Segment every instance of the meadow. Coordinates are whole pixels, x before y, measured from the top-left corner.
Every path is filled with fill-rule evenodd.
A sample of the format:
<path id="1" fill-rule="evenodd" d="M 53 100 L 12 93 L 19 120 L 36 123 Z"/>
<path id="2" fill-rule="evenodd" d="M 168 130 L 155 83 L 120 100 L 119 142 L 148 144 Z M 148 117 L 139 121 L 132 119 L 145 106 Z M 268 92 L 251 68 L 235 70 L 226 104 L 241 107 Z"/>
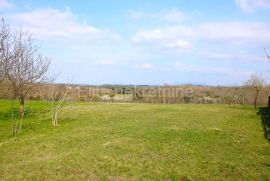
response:
<path id="1" fill-rule="evenodd" d="M 0 180 L 184 180 L 270 180 L 270 144 L 264 135 L 264 122 L 253 106 L 221 105 L 169 104 L 103 103 L 70 102 L 66 104 L 59 115 L 59 125 L 56 129 L 51 126 L 49 104 L 37 101 L 26 101 L 26 113 L 23 125 L 22 133 L 15 137 L 11 135 L 10 112 L 11 102 L 7 100 L 0 100 Z"/>

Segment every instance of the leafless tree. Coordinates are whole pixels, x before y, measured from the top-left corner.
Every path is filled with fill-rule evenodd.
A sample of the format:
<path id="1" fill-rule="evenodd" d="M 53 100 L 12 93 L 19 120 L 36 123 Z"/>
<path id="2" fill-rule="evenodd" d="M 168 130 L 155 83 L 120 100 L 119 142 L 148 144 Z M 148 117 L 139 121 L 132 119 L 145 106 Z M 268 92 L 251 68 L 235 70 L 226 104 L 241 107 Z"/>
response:
<path id="1" fill-rule="evenodd" d="M 265 85 L 265 81 L 263 77 L 259 74 L 255 73 L 257 74 L 251 74 L 249 78 L 245 83 L 246 86 L 254 90 L 255 92 L 254 101 L 254 105 L 256 109 L 257 107 L 257 102 L 260 91 L 263 90 L 263 89 Z"/>
<path id="2" fill-rule="evenodd" d="M 51 114 L 51 122 L 53 127 L 57 127 L 58 125 L 58 116 L 59 110 L 60 112 L 64 105 L 64 104 L 67 100 L 67 96 L 70 89 L 68 86 L 62 85 L 58 85 L 53 83 L 50 83 L 46 84 L 40 85 L 40 94 L 42 98 L 42 100 L 50 104 Z"/>
<path id="3" fill-rule="evenodd" d="M 25 98 L 32 87 L 36 84 L 45 81 L 47 72 L 50 64 L 50 59 L 43 56 L 40 52 L 38 48 L 34 43 L 32 36 L 27 32 L 26 32 L 21 29 L 15 32 L 12 32 L 7 24 L 5 24 L 3 17 L 1 23 L 1 28 L 0 32 L 4 32 L 2 34 L 1 49 L 1 69 L 5 82 L 6 86 L 8 86 L 14 100 L 18 99 L 20 104 L 20 119 L 19 128 L 17 122 L 13 126 L 12 130 L 13 134 L 17 134 L 21 131 L 22 123 L 24 116 L 24 112 Z"/>
<path id="4" fill-rule="evenodd" d="M 8 47 L 10 47 L 11 35 L 9 26 L 6 24 L 3 18 L 1 18 L 0 21 L 0 83 L 4 83 L 3 82 L 5 78 L 4 73 L 5 75 L 4 65 L 4 64 L 7 60 L 5 59 L 9 59 L 11 56 L 10 52 L 7 51 L 7 49 L 11 49 Z M 8 68 L 7 65 L 5 68 Z"/>

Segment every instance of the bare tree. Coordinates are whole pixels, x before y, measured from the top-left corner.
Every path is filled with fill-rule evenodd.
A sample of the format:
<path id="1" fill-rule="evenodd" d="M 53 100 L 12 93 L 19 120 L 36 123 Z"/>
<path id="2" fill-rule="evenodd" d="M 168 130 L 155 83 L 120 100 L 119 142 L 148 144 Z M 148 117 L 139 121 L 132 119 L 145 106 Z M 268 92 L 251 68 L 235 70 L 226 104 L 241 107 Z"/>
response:
<path id="1" fill-rule="evenodd" d="M 0 83 L 4 83 L 3 82 L 5 78 L 4 73 L 5 75 L 4 65 L 4 63 L 8 60 L 5 60 L 11 58 L 11 53 L 6 50 L 11 48 L 10 47 L 11 35 L 9 26 L 6 24 L 3 18 L 1 18 L 0 21 Z M 5 68 L 8 68 L 7 65 Z"/>
<path id="2" fill-rule="evenodd" d="M 63 108 L 64 104 L 67 100 L 67 96 L 70 89 L 68 86 L 62 85 L 58 85 L 53 83 L 50 83 L 46 84 L 40 85 L 40 94 L 43 100 L 44 101 L 50 104 L 51 114 L 51 122 L 53 127 L 57 127 L 58 125 L 58 114 L 61 110 Z"/>
<path id="3" fill-rule="evenodd" d="M 19 128 L 17 123 L 13 124 L 12 131 L 14 135 L 20 132 L 24 116 L 24 112 L 25 98 L 32 87 L 36 84 L 42 82 L 46 79 L 46 74 L 48 70 L 50 64 L 50 60 L 42 55 L 39 51 L 38 47 L 34 43 L 32 36 L 27 32 L 26 32 L 21 29 L 16 32 L 11 32 L 8 25 L 5 23 L 3 17 L 0 29 L 1 28 L 0 32 L 5 32 L 2 35 L 3 39 L 1 42 L 1 69 L 3 73 L 3 76 L 6 81 L 5 84 L 8 86 L 14 100 L 18 99 L 20 104 L 20 119 Z"/>
<path id="4" fill-rule="evenodd" d="M 251 74 L 249 78 L 245 83 L 246 86 L 254 90 L 255 92 L 254 101 L 254 105 L 256 109 L 257 107 L 257 102 L 260 91 L 264 88 L 265 82 L 264 78 L 259 74 L 255 73 L 257 74 Z"/>

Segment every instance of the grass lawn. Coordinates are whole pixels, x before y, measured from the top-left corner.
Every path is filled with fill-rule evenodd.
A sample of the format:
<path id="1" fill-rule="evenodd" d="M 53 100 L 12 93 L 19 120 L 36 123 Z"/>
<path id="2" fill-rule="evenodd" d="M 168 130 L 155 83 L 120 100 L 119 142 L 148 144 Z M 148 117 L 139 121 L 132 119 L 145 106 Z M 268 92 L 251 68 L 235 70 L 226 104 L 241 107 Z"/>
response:
<path id="1" fill-rule="evenodd" d="M 59 116 L 59 128 L 51 128 L 48 104 L 32 101 L 27 103 L 26 116 L 23 126 L 23 132 L 15 138 L 11 136 L 10 111 L 10 101 L 0 100 L 0 180 L 199 180 L 252 180 L 270 180 L 270 144 L 265 138 L 260 115 L 256 115 L 254 108 L 250 106 L 204 105 L 172 105 L 128 104 L 82 103 L 70 103 L 64 107 Z"/>

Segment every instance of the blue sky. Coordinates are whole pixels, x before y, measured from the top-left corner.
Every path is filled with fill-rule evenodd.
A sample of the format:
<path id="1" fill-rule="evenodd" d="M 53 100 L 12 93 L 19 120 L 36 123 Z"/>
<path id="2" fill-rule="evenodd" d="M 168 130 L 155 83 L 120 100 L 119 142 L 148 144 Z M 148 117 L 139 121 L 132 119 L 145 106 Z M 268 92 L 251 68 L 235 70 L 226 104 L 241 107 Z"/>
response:
<path id="1" fill-rule="evenodd" d="M 63 82 L 72 81 L 73 83 L 94 84 L 166 84 L 176 84 L 187 83 L 217 85 L 240 85 L 252 73 L 258 72 L 262 74 L 268 79 L 269 75 L 270 65 L 265 57 L 264 48 L 270 51 L 270 0 L 206 0 L 202 1 L 194 0 L 135 0 L 93 0 L 89 1 L 83 0 L 79 1 L 71 0 L 48 0 L 44 1 L 24 0 L 19 1 L 11 0 L 0 0 L 0 10 L 7 22 L 15 28 L 21 26 L 25 30 L 31 32 L 44 53 L 52 59 L 51 72 L 60 73 L 57 82 Z"/>

